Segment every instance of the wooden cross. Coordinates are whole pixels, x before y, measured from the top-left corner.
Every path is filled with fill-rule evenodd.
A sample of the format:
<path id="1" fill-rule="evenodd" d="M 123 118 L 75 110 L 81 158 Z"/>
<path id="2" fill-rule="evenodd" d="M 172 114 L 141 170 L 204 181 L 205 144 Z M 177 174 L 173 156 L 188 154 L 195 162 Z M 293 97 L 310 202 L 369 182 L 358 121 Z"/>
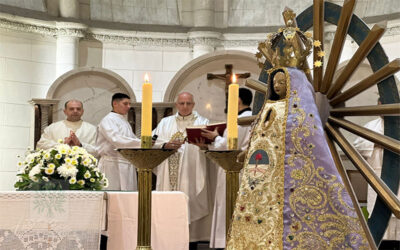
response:
<path id="1" fill-rule="evenodd" d="M 225 87 L 226 105 L 224 111 L 226 113 L 227 113 L 227 109 L 228 93 L 228 88 L 232 81 L 231 76 L 232 78 L 232 71 L 233 65 L 231 64 L 225 64 L 226 73 L 224 74 L 216 74 L 208 73 L 207 76 L 207 80 L 219 79 L 225 81 Z M 237 78 L 241 78 L 245 79 L 249 77 L 250 77 L 250 73 L 244 73 L 240 74 L 236 74 Z"/>

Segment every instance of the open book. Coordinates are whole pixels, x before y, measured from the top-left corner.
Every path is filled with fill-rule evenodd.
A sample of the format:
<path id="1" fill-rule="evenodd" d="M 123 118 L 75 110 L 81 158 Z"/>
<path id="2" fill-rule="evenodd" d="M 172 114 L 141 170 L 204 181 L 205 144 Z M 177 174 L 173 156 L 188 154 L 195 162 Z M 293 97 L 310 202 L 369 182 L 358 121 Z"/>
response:
<path id="1" fill-rule="evenodd" d="M 220 136 L 222 136 L 226 127 L 226 122 L 222 122 L 220 123 L 215 123 L 207 125 L 203 125 L 187 127 L 186 129 L 187 137 L 189 143 L 196 143 L 196 138 L 199 142 L 201 137 L 204 138 L 206 144 L 210 144 L 213 142 L 212 141 L 206 138 L 201 136 L 201 129 L 206 129 L 212 131 L 214 131 L 216 127 Z"/>

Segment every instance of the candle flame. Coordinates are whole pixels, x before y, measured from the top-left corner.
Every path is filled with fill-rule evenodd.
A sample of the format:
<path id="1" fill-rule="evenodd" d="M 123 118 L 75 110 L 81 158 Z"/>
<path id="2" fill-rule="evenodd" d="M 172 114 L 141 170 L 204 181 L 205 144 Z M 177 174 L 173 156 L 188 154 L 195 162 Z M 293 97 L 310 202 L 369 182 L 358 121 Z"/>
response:
<path id="1" fill-rule="evenodd" d="M 144 77 L 144 79 L 146 83 L 149 82 L 149 77 L 147 73 L 146 73 Z"/>
<path id="2" fill-rule="evenodd" d="M 237 83 L 237 78 L 235 74 L 233 74 L 232 77 L 232 83 Z"/>

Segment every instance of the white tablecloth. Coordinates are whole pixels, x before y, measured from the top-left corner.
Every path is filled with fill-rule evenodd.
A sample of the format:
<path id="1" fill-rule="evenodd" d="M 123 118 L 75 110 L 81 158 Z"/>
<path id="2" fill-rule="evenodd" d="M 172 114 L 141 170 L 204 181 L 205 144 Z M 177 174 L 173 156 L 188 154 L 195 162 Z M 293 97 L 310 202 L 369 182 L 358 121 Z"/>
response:
<path id="1" fill-rule="evenodd" d="M 188 249 L 189 243 L 188 205 L 186 194 L 179 192 L 154 192 L 152 194 L 152 220 L 151 243 L 153 250 L 175 250 Z M 108 200 L 107 223 L 108 239 L 107 250 L 131 250 L 136 248 L 137 238 L 137 224 L 138 196 L 138 192 L 107 192 Z"/>
<path id="2" fill-rule="evenodd" d="M 32 191 L 28 192 L 16 191 L 4 191 L 0 193 L 0 249 L 63 249 L 67 250 L 76 249 L 83 249 L 88 250 L 93 249 L 99 249 L 101 231 L 102 209 L 104 192 L 58 191 Z"/>

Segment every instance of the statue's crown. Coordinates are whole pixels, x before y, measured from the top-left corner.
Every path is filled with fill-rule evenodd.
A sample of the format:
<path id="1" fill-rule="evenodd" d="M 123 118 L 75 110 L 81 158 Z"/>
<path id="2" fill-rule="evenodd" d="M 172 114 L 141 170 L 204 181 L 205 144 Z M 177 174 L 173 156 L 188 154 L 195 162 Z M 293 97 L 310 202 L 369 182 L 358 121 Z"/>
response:
<path id="1" fill-rule="evenodd" d="M 260 61 L 263 55 L 273 67 L 296 67 L 303 70 L 307 70 L 306 57 L 310 54 L 313 45 L 312 34 L 308 32 L 304 33 L 296 26 L 296 19 L 295 21 L 296 14 L 290 9 L 286 8 L 283 14 L 285 20 L 286 26 L 278 29 L 276 33 L 269 34 L 266 41 L 259 43 L 258 49 L 259 51 L 256 55 L 259 61 L 259 66 L 263 69 L 264 63 Z"/>

